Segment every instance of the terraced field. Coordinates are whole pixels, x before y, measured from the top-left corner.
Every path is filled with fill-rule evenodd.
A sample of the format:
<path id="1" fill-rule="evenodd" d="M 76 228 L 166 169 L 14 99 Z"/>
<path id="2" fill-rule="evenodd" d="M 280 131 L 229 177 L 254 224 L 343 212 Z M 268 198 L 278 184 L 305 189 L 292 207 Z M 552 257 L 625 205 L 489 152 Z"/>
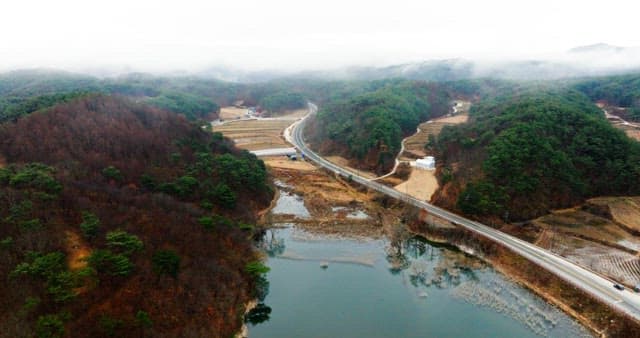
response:
<path id="1" fill-rule="evenodd" d="M 275 148 L 284 147 L 291 147 L 286 142 L 282 136 L 283 130 L 291 124 L 293 120 L 283 119 L 260 119 L 258 120 L 243 120 L 230 122 L 223 125 L 215 126 L 212 131 L 222 132 L 224 136 L 233 139 L 238 147 L 249 150 L 254 150 Z"/>
<path id="2" fill-rule="evenodd" d="M 544 231 L 536 243 L 539 246 L 564 257 L 575 263 L 629 286 L 634 286 L 640 283 L 640 257 L 636 255 L 604 245 L 565 234 L 561 234 L 551 231 Z"/>

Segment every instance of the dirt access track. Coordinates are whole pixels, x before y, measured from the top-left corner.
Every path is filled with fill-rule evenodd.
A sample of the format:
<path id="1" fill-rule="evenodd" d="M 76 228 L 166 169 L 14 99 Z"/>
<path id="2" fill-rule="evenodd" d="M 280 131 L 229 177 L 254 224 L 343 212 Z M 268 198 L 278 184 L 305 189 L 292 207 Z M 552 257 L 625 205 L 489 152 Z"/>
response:
<path id="1" fill-rule="evenodd" d="M 432 155 L 425 146 L 428 141 L 430 136 L 437 137 L 442 129 L 448 125 L 454 125 L 468 122 L 468 113 L 471 103 L 468 101 L 455 101 L 455 105 L 454 112 L 443 117 L 427 121 L 419 125 L 415 134 L 403 140 L 404 150 L 398 157 L 399 162 L 412 163 L 417 158 L 421 158 L 428 155 Z M 405 182 L 398 184 L 393 184 L 395 189 L 421 200 L 430 201 L 431 197 L 439 187 L 434 170 L 421 170 L 412 165 L 409 177 Z"/>

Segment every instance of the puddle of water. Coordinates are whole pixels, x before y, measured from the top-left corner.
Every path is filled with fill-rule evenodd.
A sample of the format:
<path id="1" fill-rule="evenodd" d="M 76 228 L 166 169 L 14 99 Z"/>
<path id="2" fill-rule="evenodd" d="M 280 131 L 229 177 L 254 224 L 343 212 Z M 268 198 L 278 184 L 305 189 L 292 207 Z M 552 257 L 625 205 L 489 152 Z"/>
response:
<path id="1" fill-rule="evenodd" d="M 308 210 L 304 205 L 304 200 L 300 196 L 284 191 L 280 191 L 280 195 L 275 207 L 271 211 L 272 214 L 293 215 L 301 219 L 307 219 L 312 218 Z"/>
<path id="2" fill-rule="evenodd" d="M 370 218 L 368 214 L 362 210 L 358 209 L 354 210 L 346 207 L 339 206 L 337 207 L 332 207 L 332 212 L 336 213 L 341 212 L 348 212 L 345 217 L 348 219 L 364 220 Z"/>

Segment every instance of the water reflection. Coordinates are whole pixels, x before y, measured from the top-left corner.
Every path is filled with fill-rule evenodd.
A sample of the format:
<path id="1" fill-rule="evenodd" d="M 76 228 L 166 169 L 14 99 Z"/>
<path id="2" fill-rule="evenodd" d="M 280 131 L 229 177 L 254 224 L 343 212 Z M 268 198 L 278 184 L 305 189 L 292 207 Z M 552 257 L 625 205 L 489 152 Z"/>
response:
<path id="1" fill-rule="evenodd" d="M 258 248 L 268 255 L 269 257 L 273 257 L 278 256 L 283 254 L 286 248 L 285 241 L 283 237 L 276 237 L 276 232 L 272 229 L 263 232 L 262 235 L 257 238 L 257 244 Z"/>
<path id="2" fill-rule="evenodd" d="M 260 337 L 305 336 L 327 337 L 346 336 L 389 337 L 438 337 L 442 336 L 479 337 L 590 336 L 588 332 L 560 311 L 498 274 L 480 260 L 447 246 L 438 245 L 412 235 L 401 225 L 392 229 L 389 238 L 384 240 L 359 240 L 329 237 L 304 231 L 291 224 L 279 224 L 279 228 L 267 230 L 259 240 L 258 245 L 270 258 L 267 263 L 273 269 L 267 276 L 271 282 L 269 297 L 261 298 L 260 304 L 246 316 L 246 321 L 251 324 L 251 335 Z M 453 317 L 461 319 L 454 325 L 448 324 Z M 331 267 L 323 269 L 323 261 Z"/>

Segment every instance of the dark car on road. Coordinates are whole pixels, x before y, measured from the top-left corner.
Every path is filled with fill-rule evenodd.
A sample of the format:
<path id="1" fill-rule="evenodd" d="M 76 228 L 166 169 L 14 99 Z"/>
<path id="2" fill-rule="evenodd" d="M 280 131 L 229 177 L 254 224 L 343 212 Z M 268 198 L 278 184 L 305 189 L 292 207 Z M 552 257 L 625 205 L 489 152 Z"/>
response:
<path id="1" fill-rule="evenodd" d="M 624 287 L 622 285 L 618 284 L 614 284 L 614 286 L 613 284 L 614 288 L 619 289 L 617 290 L 623 291 L 624 289 Z"/>

